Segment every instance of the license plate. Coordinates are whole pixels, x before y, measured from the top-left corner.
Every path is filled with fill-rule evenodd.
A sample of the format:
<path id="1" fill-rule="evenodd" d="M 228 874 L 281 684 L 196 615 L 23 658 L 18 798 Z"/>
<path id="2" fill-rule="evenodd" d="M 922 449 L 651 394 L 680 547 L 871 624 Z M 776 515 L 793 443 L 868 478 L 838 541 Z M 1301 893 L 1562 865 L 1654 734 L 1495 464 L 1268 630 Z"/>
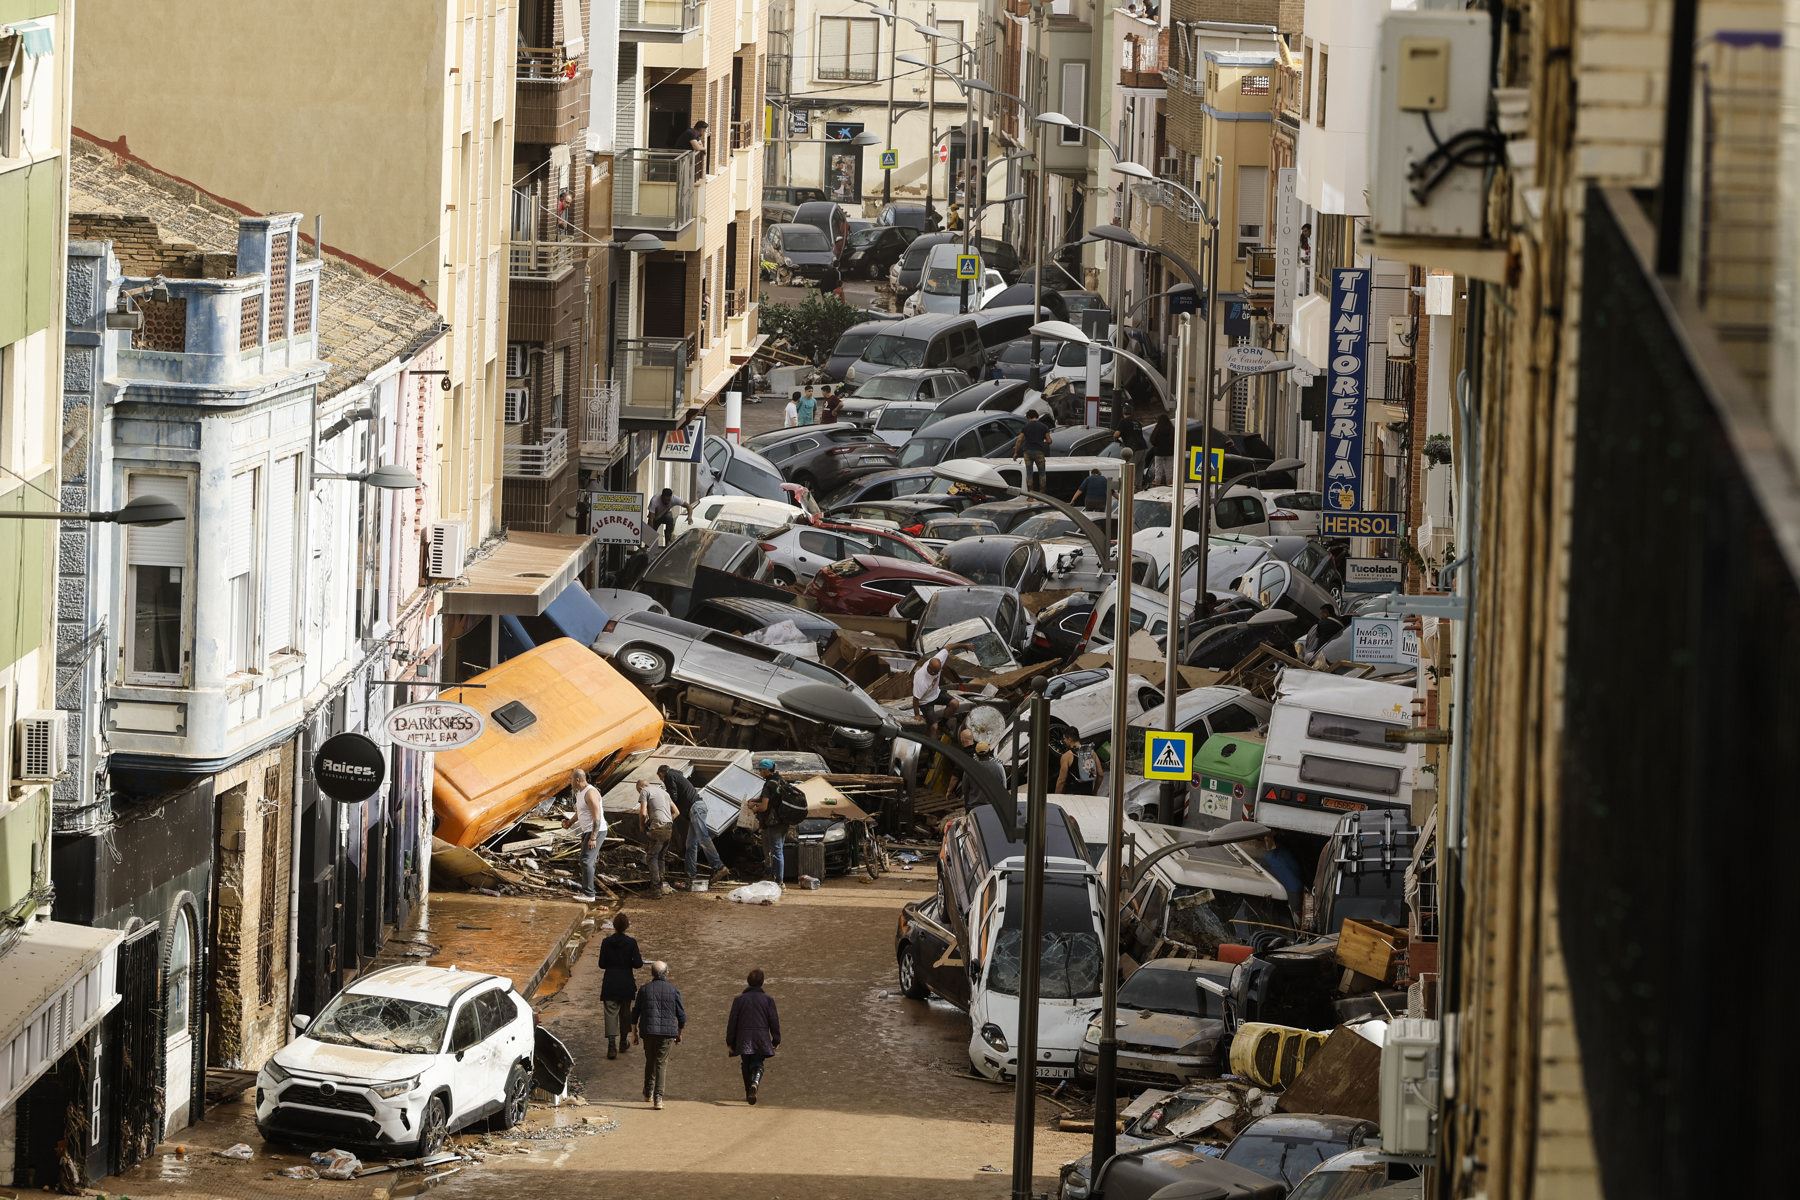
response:
<path id="1" fill-rule="evenodd" d="M 1059 1079 L 1072 1078 L 1074 1074 L 1074 1066 L 1039 1065 L 1036 1069 L 1036 1077 L 1042 1079 Z"/>

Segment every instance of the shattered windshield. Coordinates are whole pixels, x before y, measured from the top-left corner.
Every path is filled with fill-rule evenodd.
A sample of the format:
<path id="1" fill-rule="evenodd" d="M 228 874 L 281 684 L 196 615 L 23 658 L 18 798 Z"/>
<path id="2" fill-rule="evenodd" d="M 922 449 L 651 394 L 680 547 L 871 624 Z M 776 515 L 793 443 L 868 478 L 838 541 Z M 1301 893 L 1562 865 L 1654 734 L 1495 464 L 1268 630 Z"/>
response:
<path id="1" fill-rule="evenodd" d="M 448 1009 L 444 1006 L 392 997 L 345 992 L 335 998 L 305 1032 L 305 1036 L 330 1044 L 362 1047 L 394 1053 L 437 1053 L 442 1046 L 448 1020 Z"/>
<path id="2" fill-rule="evenodd" d="M 1044 890 L 1044 925 L 1040 971 L 1040 994 L 1042 999 L 1073 999 L 1100 995 L 1102 972 L 1102 951 L 1085 884 L 1046 882 Z M 987 987 L 1001 994 L 1016 995 L 1019 991 L 1023 900 L 1006 906 L 988 974 Z"/>

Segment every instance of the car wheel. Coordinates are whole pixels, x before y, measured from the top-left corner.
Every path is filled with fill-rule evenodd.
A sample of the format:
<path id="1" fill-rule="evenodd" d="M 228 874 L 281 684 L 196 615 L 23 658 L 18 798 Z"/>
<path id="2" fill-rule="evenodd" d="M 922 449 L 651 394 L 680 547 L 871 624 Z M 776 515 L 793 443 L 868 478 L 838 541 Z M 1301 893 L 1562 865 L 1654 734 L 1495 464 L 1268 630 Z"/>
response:
<path id="1" fill-rule="evenodd" d="M 783 568 L 774 568 L 770 574 L 770 582 L 778 586 L 788 587 L 796 585 L 798 579 L 790 572 Z"/>
<path id="2" fill-rule="evenodd" d="M 502 1108 L 496 1120 L 496 1127 L 501 1130 L 510 1129 L 522 1123 L 526 1115 L 532 1080 L 530 1069 L 524 1062 L 515 1063 L 508 1075 Z"/>
<path id="3" fill-rule="evenodd" d="M 928 996 L 928 990 L 923 981 L 923 973 L 919 966 L 916 945 L 909 942 L 901 950 L 898 956 L 898 966 L 900 990 L 905 997 L 914 1000 L 925 1000 Z"/>
<path id="4" fill-rule="evenodd" d="M 670 667 L 669 659 L 659 650 L 642 645 L 629 647 L 618 655 L 616 663 L 622 673 L 641 685 L 656 686 L 667 678 Z"/>
<path id="5" fill-rule="evenodd" d="M 448 1132 L 448 1110 L 443 1096 L 437 1095 L 430 1098 L 420 1117 L 419 1137 L 415 1147 L 414 1157 L 427 1157 L 438 1152 L 447 1140 Z"/>

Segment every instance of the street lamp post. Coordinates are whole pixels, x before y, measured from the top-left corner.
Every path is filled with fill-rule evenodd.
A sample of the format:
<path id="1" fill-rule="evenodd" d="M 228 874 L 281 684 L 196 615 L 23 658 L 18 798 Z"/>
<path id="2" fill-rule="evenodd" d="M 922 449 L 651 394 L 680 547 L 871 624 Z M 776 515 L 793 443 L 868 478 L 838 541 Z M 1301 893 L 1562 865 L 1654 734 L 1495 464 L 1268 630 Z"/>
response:
<path id="1" fill-rule="evenodd" d="M 893 135 L 896 97 L 897 25 L 898 14 L 895 10 L 878 5 L 869 0 L 857 0 L 888 25 L 890 51 L 889 61 L 885 151 L 894 151 Z M 883 204 L 890 203 L 893 170 L 883 169 Z"/>
<path id="2" fill-rule="evenodd" d="M 1048 784 L 1048 755 L 1034 752 L 1029 765 L 1026 813 L 1026 869 L 1019 999 L 1018 1043 L 1015 1054 L 1015 1117 L 1011 1200 L 1033 1200 L 1037 1044 L 1041 970 L 1046 811 Z M 1046 682 L 1041 676 L 1033 682 L 1030 716 L 1030 732 L 1034 748 L 1046 745 L 1049 734 L 1049 704 L 1045 696 Z"/>

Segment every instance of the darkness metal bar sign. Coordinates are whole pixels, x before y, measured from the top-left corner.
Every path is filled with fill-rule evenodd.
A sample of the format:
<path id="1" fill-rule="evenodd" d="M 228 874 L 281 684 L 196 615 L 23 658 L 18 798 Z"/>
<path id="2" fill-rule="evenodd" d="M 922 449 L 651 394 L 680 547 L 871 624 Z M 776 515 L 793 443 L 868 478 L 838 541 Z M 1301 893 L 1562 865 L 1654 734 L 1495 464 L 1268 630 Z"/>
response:
<path id="1" fill-rule="evenodd" d="M 1339 268 L 1332 270 L 1331 323 L 1331 349 L 1328 373 L 1328 412 L 1325 445 L 1324 501 L 1327 511 L 1354 512 L 1363 509 L 1363 448 L 1370 291 L 1369 270 L 1362 268 Z"/>

